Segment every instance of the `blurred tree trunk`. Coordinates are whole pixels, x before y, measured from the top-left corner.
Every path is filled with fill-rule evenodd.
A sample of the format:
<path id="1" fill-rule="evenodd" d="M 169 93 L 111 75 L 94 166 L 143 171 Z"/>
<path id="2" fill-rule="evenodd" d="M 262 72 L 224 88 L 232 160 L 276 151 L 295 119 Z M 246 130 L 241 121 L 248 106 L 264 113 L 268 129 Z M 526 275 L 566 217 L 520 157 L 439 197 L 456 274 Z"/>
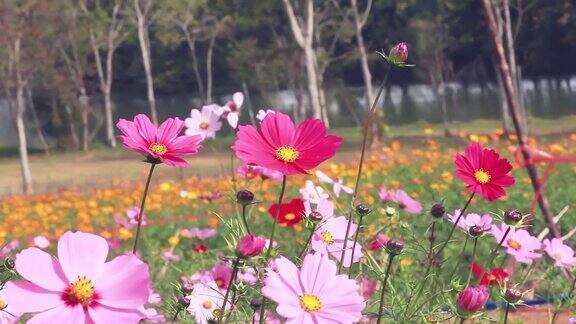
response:
<path id="1" fill-rule="evenodd" d="M 502 119 L 502 125 L 504 133 L 506 134 L 510 133 L 511 128 L 511 124 L 510 115 L 508 109 L 508 105 L 505 94 L 504 84 L 502 79 L 498 71 L 498 66 L 495 64 L 493 66 L 495 70 L 497 78 L 497 82 L 499 94 Z M 501 3 L 498 1 L 494 1 L 494 10 L 498 35 L 502 40 L 504 31 L 504 26 L 501 9 Z M 494 60 L 496 64 L 497 60 Z"/>
<path id="2" fill-rule="evenodd" d="M 25 128 L 24 114 L 26 107 L 24 91 L 28 81 L 24 79 L 21 69 L 21 36 L 19 32 L 12 45 L 11 54 L 11 65 L 14 73 L 16 89 L 16 109 L 15 118 L 18 137 L 18 148 L 19 152 L 23 190 L 24 194 L 32 194 L 33 192 L 32 176 L 29 161 L 27 147 L 26 126 Z"/>
<path id="3" fill-rule="evenodd" d="M 196 81 L 201 99 L 202 104 L 208 103 L 207 101 L 206 94 L 204 88 L 204 84 L 203 79 L 200 73 L 196 51 L 196 38 L 194 38 L 188 30 L 187 26 L 179 24 L 180 29 L 181 29 L 185 36 L 186 41 L 191 54 L 194 77 Z"/>
<path id="4" fill-rule="evenodd" d="M 314 118 L 323 119 L 323 117 L 318 80 L 318 70 L 317 55 L 313 46 L 314 24 L 314 9 L 313 0 L 306 0 L 306 6 L 307 10 L 305 20 L 305 26 L 301 26 L 296 16 L 290 0 L 283 0 L 284 5 L 289 19 L 291 29 L 294 37 L 297 43 L 303 50 L 308 83 L 308 89 Z"/>
<path id="5" fill-rule="evenodd" d="M 210 37 L 208 48 L 206 55 L 206 103 L 212 103 L 213 101 L 212 95 L 213 89 L 213 50 L 215 45 L 215 41 L 219 32 L 217 27 L 214 32 Z"/>
<path id="6" fill-rule="evenodd" d="M 357 0 L 350 0 L 353 14 L 354 18 L 356 39 L 357 43 L 358 51 L 360 56 L 360 60 L 363 78 L 365 86 L 365 97 L 367 101 L 367 106 L 371 105 L 374 99 L 374 96 L 372 82 L 372 77 L 369 66 L 368 62 L 368 58 L 365 45 L 363 36 L 362 31 L 367 21 L 370 12 L 372 0 L 368 0 L 368 2 L 364 11 L 362 14 L 359 13 L 357 5 Z"/>
<path id="7" fill-rule="evenodd" d="M 151 51 L 150 44 L 149 32 L 151 8 L 154 0 L 145 0 L 142 9 L 140 2 L 142 0 L 134 0 L 134 7 L 136 15 L 136 22 L 139 45 L 146 77 L 147 89 L 147 95 L 151 117 L 154 124 L 158 126 L 158 116 L 156 107 L 156 103 L 154 91 L 154 85 L 152 71 Z"/>

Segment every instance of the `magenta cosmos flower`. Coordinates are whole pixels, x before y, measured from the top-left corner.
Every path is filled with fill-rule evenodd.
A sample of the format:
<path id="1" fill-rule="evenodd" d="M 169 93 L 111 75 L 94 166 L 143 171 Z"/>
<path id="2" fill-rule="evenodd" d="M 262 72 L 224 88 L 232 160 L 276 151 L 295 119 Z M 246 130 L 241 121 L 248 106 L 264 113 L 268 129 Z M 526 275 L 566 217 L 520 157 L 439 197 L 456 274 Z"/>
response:
<path id="1" fill-rule="evenodd" d="M 318 253 L 314 254 L 307 254 L 300 269 L 290 261 L 283 257 L 276 259 L 275 263 L 276 271 L 270 268 L 266 269 L 265 285 L 262 289 L 262 294 L 278 304 L 276 310 L 278 314 L 286 318 L 288 323 L 353 323 L 359 321 L 362 316 L 361 312 L 364 307 L 364 299 L 359 293 L 359 287 L 357 283 L 345 275 L 337 275 L 337 265 L 325 255 Z"/>
<path id="2" fill-rule="evenodd" d="M 58 259 L 37 248 L 27 248 L 16 256 L 15 267 L 18 272 L 25 280 L 7 283 L 5 290 L 8 303 L 16 313 L 38 313 L 27 323 L 56 323 L 60 324 L 95 323 L 138 323 L 143 316 L 139 310 L 147 302 L 149 295 L 149 275 L 148 266 L 132 254 L 119 256 L 106 263 L 108 244 L 105 239 L 97 235 L 80 232 L 66 232 L 58 241 Z"/>
<path id="3" fill-rule="evenodd" d="M 502 244 L 502 246 L 506 248 L 506 252 L 510 255 L 514 257 L 517 262 L 524 263 L 529 263 L 535 259 L 541 258 L 542 254 L 536 252 L 542 248 L 542 244 L 539 239 L 533 236 L 527 231 L 523 229 L 516 229 L 511 227 Z M 500 242 L 504 236 L 509 225 L 502 224 L 500 228 L 496 226 L 492 226 L 491 233 L 495 237 L 496 242 Z"/>
<path id="4" fill-rule="evenodd" d="M 492 149 L 483 148 L 477 143 L 472 143 L 467 146 L 464 155 L 457 154 L 455 161 L 457 168 L 455 173 L 457 177 L 465 183 L 469 192 L 478 193 L 488 201 L 492 201 L 506 195 L 504 188 L 512 186 L 515 181 L 514 177 L 507 174 L 512 170 L 512 166 L 507 159 L 500 158 L 499 154 Z"/>
<path id="5" fill-rule="evenodd" d="M 552 240 L 545 239 L 543 242 L 545 251 L 551 258 L 555 260 L 555 265 L 559 267 L 571 267 L 576 265 L 576 258 L 574 255 L 574 250 L 569 246 L 564 244 L 562 240 L 557 238 L 553 238 Z"/>
<path id="6" fill-rule="evenodd" d="M 479 214 L 471 213 L 461 217 L 461 218 L 457 225 L 457 227 L 466 233 L 468 233 L 471 227 L 476 226 L 480 228 L 485 232 L 490 230 L 492 226 L 492 218 L 489 214 L 485 214 L 481 216 Z M 454 215 L 448 214 L 447 219 L 452 223 L 456 223 L 461 211 L 459 208 L 454 211 Z"/>
<path id="7" fill-rule="evenodd" d="M 484 285 L 479 287 L 467 287 L 460 291 L 457 297 L 456 305 L 457 309 L 462 316 L 467 317 L 483 309 L 485 305 L 489 298 L 489 294 L 488 289 Z"/>
<path id="8" fill-rule="evenodd" d="M 143 114 L 139 114 L 131 121 L 120 119 L 117 126 L 123 134 L 118 137 L 124 146 L 147 157 L 148 161 L 152 163 L 164 163 L 171 166 L 184 167 L 189 163 L 181 157 L 183 156 L 196 154 L 201 147 L 202 136 L 198 135 L 190 136 L 179 136 L 184 126 L 184 122 L 178 118 L 170 118 L 165 121 L 158 127 L 153 124 L 147 116 Z"/>
<path id="9" fill-rule="evenodd" d="M 342 142 L 342 138 L 331 135 L 327 135 L 325 126 L 319 119 L 310 119 L 306 120 L 296 127 L 288 115 L 278 112 L 273 114 L 268 114 L 262 121 L 260 130 L 251 125 L 239 126 L 235 143 L 232 147 L 239 159 L 250 165 L 258 165 L 281 172 L 285 175 L 302 174 L 308 174 L 308 170 L 315 168 L 321 163 L 333 157 Z"/>

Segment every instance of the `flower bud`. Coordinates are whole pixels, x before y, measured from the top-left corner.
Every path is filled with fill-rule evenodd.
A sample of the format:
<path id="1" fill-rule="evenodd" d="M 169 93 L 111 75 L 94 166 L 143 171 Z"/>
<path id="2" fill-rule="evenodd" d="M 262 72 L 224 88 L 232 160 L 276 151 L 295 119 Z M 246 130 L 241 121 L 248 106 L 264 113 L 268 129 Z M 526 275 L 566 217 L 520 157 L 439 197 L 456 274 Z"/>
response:
<path id="1" fill-rule="evenodd" d="M 484 233 L 484 229 L 480 226 L 473 226 L 469 228 L 468 232 L 471 236 L 476 238 L 477 237 L 481 236 Z"/>
<path id="2" fill-rule="evenodd" d="M 254 199 L 254 195 L 251 191 L 244 189 L 240 190 L 236 193 L 237 202 L 240 204 L 245 205 L 251 204 Z"/>
<path id="3" fill-rule="evenodd" d="M 400 42 L 392 47 L 389 54 L 389 58 L 395 63 L 405 63 L 408 57 L 408 47 L 406 43 L 404 42 Z"/>
<path id="4" fill-rule="evenodd" d="M 380 249 L 384 247 L 389 239 L 385 235 L 380 233 L 373 240 L 369 242 L 368 247 L 369 250 L 371 251 L 375 251 Z"/>
<path id="5" fill-rule="evenodd" d="M 457 309 L 459 313 L 467 317 L 483 309 L 489 297 L 489 293 L 485 285 L 478 287 L 467 287 L 458 293 L 456 304 Z"/>
<path id="6" fill-rule="evenodd" d="M 259 255 L 264 249 L 266 244 L 266 240 L 264 238 L 248 234 L 241 238 L 238 244 L 238 254 L 245 258 L 253 257 Z"/>
<path id="7" fill-rule="evenodd" d="M 193 291 L 193 285 L 191 284 L 186 283 L 182 285 L 181 290 L 182 294 L 185 296 L 186 296 L 190 295 Z"/>
<path id="8" fill-rule="evenodd" d="M 312 211 L 308 216 L 309 219 L 314 222 L 317 223 L 323 220 L 323 215 L 317 211 Z"/>
<path id="9" fill-rule="evenodd" d="M 250 307 L 254 310 L 256 310 L 260 308 L 262 303 L 262 298 L 253 298 L 250 302 Z"/>
<path id="10" fill-rule="evenodd" d="M 178 300 L 178 304 L 184 308 L 186 308 L 190 305 L 190 301 L 191 302 L 189 298 L 184 296 L 181 296 Z"/>
<path id="11" fill-rule="evenodd" d="M 504 222 L 508 225 L 514 226 L 521 222 L 523 218 L 523 216 L 521 212 L 515 209 L 510 209 L 505 211 L 504 216 Z"/>
<path id="12" fill-rule="evenodd" d="M 14 269 L 15 265 L 15 262 L 13 258 L 9 257 L 5 259 L 4 264 L 6 268 L 10 270 Z"/>
<path id="13" fill-rule="evenodd" d="M 391 239 L 386 242 L 385 248 L 387 252 L 391 255 L 397 255 L 401 253 L 404 247 L 404 243 L 402 241 L 395 239 Z"/>
<path id="14" fill-rule="evenodd" d="M 356 205 L 356 211 L 359 215 L 364 216 L 368 214 L 371 210 L 369 205 L 363 203 Z"/>
<path id="15" fill-rule="evenodd" d="M 512 288 L 508 288 L 507 290 L 506 288 L 505 294 L 504 296 L 506 301 L 511 304 L 513 304 L 517 303 L 522 299 L 523 295 L 524 294 L 520 291 L 516 289 Z"/>
<path id="16" fill-rule="evenodd" d="M 444 215 L 446 210 L 443 204 L 439 203 L 437 203 L 433 205 L 430 210 L 430 214 L 435 218 L 442 218 Z"/>

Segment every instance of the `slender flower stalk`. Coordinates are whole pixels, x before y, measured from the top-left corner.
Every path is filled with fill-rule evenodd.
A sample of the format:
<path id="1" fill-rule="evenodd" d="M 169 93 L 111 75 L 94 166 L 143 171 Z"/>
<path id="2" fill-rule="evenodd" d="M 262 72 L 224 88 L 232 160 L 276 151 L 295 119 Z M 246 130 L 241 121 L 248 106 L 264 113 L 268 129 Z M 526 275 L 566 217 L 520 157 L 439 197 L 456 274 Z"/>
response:
<path id="1" fill-rule="evenodd" d="M 474 241 L 472 257 L 472 263 L 475 263 L 476 259 L 476 253 L 478 237 L 474 237 Z M 469 286 L 471 278 L 472 272 L 472 267 L 470 267 L 470 268 L 467 280 L 466 286 Z"/>
<path id="2" fill-rule="evenodd" d="M 356 247 L 358 240 L 359 233 L 361 230 L 362 223 L 363 219 L 363 217 L 369 213 L 370 213 L 370 207 L 364 204 L 359 204 L 356 208 L 357 213 L 360 215 L 358 226 L 355 234 L 354 241 L 352 248 L 351 257 L 351 263 L 348 272 L 348 277 L 350 277 L 352 273 L 352 262 L 354 262 L 354 256 Z"/>
<path id="3" fill-rule="evenodd" d="M 269 259 L 272 248 L 276 225 L 278 218 L 279 220 L 281 208 L 280 207 L 282 203 L 286 187 L 287 176 L 283 174 L 281 189 L 278 200 L 278 207 L 275 219 L 272 226 L 271 232 L 269 238 L 268 246 L 264 258 L 264 264 L 268 264 L 267 263 Z M 265 300 L 262 300 L 262 303 L 260 307 L 260 319 L 258 323 L 263 324 L 265 319 Z"/>
<path id="4" fill-rule="evenodd" d="M 395 254 L 389 254 L 388 262 L 384 278 L 381 285 L 382 285 L 381 292 L 379 307 L 377 322 L 377 324 L 381 324 L 381 319 L 383 315 L 384 302 L 385 298 L 385 290 L 390 272 L 392 263 L 395 256 Z"/>
<path id="5" fill-rule="evenodd" d="M 233 268 L 229 284 L 225 293 L 222 307 L 220 312 L 219 312 L 217 324 L 221 324 L 223 320 L 229 294 L 234 284 L 235 279 L 238 271 L 239 265 L 241 258 L 240 256 L 237 256 L 233 264 Z M 231 303 L 233 307 L 233 299 Z"/>
<path id="6" fill-rule="evenodd" d="M 505 311 L 504 322 L 502 323 L 507 324 L 508 320 L 509 311 L 510 307 L 510 303 L 507 302 L 506 305 L 506 309 Z"/>
<path id="7" fill-rule="evenodd" d="M 432 264 L 434 255 L 434 243 L 436 239 L 435 232 L 435 226 L 436 222 L 434 220 L 431 225 L 430 235 L 428 239 L 429 239 L 430 244 L 429 258 L 429 263 Z"/>
<path id="8" fill-rule="evenodd" d="M 498 245 L 491 251 L 490 256 L 491 256 L 490 260 L 488 264 L 488 267 L 491 267 L 497 255 L 497 252 L 498 250 L 502 245 L 505 240 L 511 229 L 511 226 L 509 226 L 503 236 Z"/>
<path id="9" fill-rule="evenodd" d="M 440 255 L 443 250 L 447 245 L 452 237 L 453 234 L 460 220 L 465 213 L 466 210 L 474 197 L 475 193 L 473 192 L 472 192 L 469 198 L 463 208 L 462 208 L 460 213 L 458 217 L 454 223 L 451 229 L 447 238 L 443 244 L 435 254 L 435 257 Z"/>
<path id="10" fill-rule="evenodd" d="M 247 205 L 242 205 L 242 220 L 247 233 L 247 234 L 251 234 L 246 217 L 246 209 Z"/>
<path id="11" fill-rule="evenodd" d="M 354 207 L 356 199 L 358 194 L 358 190 L 361 178 L 364 161 L 365 159 L 368 134 L 370 129 L 376 109 L 377 104 L 381 96 L 386 84 L 390 73 L 392 69 L 392 64 L 387 71 L 383 79 L 376 96 L 368 113 L 364 126 L 363 133 L 362 146 L 354 188 L 351 200 L 351 205 L 346 232 L 344 237 L 348 237 L 350 230 L 351 226 Z M 343 265 L 347 244 L 347 240 L 345 240 L 342 249 L 338 271 L 340 273 Z"/>
<path id="12" fill-rule="evenodd" d="M 466 249 L 468 242 L 469 237 L 467 236 L 466 236 L 463 247 L 462 248 L 456 260 L 458 261 L 456 263 L 450 274 L 448 282 L 451 282 L 457 269 L 458 269 L 461 263 L 460 260 Z"/>
<path id="13" fill-rule="evenodd" d="M 303 256 L 306 252 L 311 241 L 315 231 L 317 227 L 317 223 L 315 221 L 314 224 L 312 226 L 310 234 L 303 248 L 299 254 L 299 259 L 302 260 Z"/>
<path id="14" fill-rule="evenodd" d="M 133 254 L 136 254 L 141 228 L 142 219 L 144 211 L 145 205 L 146 200 L 153 172 L 157 163 L 151 163 L 151 165 L 147 179 L 142 199 L 139 211 L 138 217 L 138 221 L 135 239 L 132 251 Z"/>

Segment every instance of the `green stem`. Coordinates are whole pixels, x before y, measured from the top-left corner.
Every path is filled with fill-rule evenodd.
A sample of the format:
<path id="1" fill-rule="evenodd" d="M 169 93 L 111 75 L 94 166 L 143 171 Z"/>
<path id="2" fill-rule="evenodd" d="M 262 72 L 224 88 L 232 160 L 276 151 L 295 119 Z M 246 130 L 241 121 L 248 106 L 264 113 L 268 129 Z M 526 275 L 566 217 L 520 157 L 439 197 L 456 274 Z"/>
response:
<path id="1" fill-rule="evenodd" d="M 299 259 L 302 260 L 302 258 L 308 247 L 311 241 L 317 226 L 317 224 L 315 221 L 314 223 L 309 236 L 304 246 L 299 255 Z"/>
<path id="2" fill-rule="evenodd" d="M 364 125 L 363 133 L 362 146 L 354 188 L 351 200 L 351 209 L 349 214 L 347 226 L 345 234 L 345 238 L 348 237 L 351 226 L 354 207 L 357 196 L 364 162 L 366 153 L 367 139 L 369 130 L 372 123 L 373 116 L 375 112 L 377 104 L 381 96 L 387 82 L 390 73 L 392 69 L 392 64 L 387 71 L 369 111 Z M 347 245 L 347 239 L 345 239 L 343 246 L 338 269 L 338 273 L 342 272 L 341 271 L 343 262 Z"/>
<path id="3" fill-rule="evenodd" d="M 462 209 L 460 213 L 452 227 L 448 236 L 446 240 L 440 248 L 435 255 L 435 257 L 440 255 L 443 250 L 447 245 L 452 237 L 453 234 L 460 220 L 465 213 L 466 210 L 470 204 L 475 194 L 474 191 L 470 196 L 464 207 Z"/>
<path id="4" fill-rule="evenodd" d="M 284 174 L 278 201 L 278 207 L 275 219 L 274 220 L 269 238 L 269 244 L 264 257 L 264 264 L 266 265 L 269 259 L 272 248 L 276 225 L 278 219 L 280 215 L 281 206 L 285 191 L 287 178 Z M 264 324 L 265 303 L 265 299 L 263 299 L 261 304 L 259 324 Z"/>
<path id="5" fill-rule="evenodd" d="M 461 318 L 459 323 L 462 324 L 465 322 L 465 318 L 463 317 Z"/>
<path id="6" fill-rule="evenodd" d="M 491 268 L 494 260 L 496 257 L 498 249 L 502 246 L 503 243 L 509 233 L 511 229 L 511 225 L 510 227 L 509 225 L 505 233 L 497 246 L 492 250 L 490 254 L 491 258 L 488 264 L 488 268 Z"/>
<path id="7" fill-rule="evenodd" d="M 242 220 L 246 230 L 248 234 L 251 234 L 246 217 L 246 209 L 247 205 L 246 204 L 242 204 Z"/>
<path id="8" fill-rule="evenodd" d="M 434 220 L 431 225 L 431 230 L 429 238 L 430 244 L 429 260 L 429 263 L 432 263 L 434 254 L 433 252 L 434 244 L 436 238 L 434 234 L 435 234 L 435 226 L 436 222 Z"/>
<path id="9" fill-rule="evenodd" d="M 135 239 L 132 251 L 133 254 L 136 254 L 138 242 L 140 234 L 141 228 L 142 216 L 144 212 L 145 204 L 153 172 L 156 165 L 156 163 L 151 163 L 151 165 L 147 179 L 142 199 L 139 211 L 138 217 L 138 221 Z"/>
<path id="10" fill-rule="evenodd" d="M 464 245 L 457 258 L 457 261 L 453 269 L 450 274 L 448 282 L 450 283 L 456 271 L 459 267 L 461 262 L 460 261 L 461 257 L 465 251 L 467 246 L 469 236 L 466 236 Z"/>
<path id="11" fill-rule="evenodd" d="M 219 313 L 217 324 L 221 324 L 224 317 L 225 312 L 229 294 L 234 284 L 235 278 L 238 271 L 239 261 L 240 263 L 240 258 L 238 255 L 235 260 L 233 265 L 233 269 L 229 283 L 228 287 L 225 294 L 221 311 Z M 233 306 L 233 301 L 231 301 L 231 306 Z"/>
<path id="12" fill-rule="evenodd" d="M 180 313 L 182 309 L 183 308 L 179 306 L 173 317 L 172 322 L 175 322 L 177 320 L 178 316 Z"/>
<path id="13" fill-rule="evenodd" d="M 350 265 L 348 271 L 348 277 L 350 277 L 352 273 L 352 266 L 354 261 L 355 248 L 357 244 L 359 233 L 360 232 L 363 218 L 363 215 L 360 215 L 360 217 L 356 232 L 355 234 L 353 246 L 352 245 L 351 260 Z M 345 237 L 345 241 L 346 240 L 349 238 Z"/>
<path id="14" fill-rule="evenodd" d="M 505 312 L 504 321 L 504 322 L 502 323 L 507 324 L 509 311 L 510 305 L 510 303 L 507 303 Z"/>
<path id="15" fill-rule="evenodd" d="M 385 294 L 385 290 L 388 279 L 390 272 L 392 263 L 395 255 L 391 254 L 390 253 L 386 271 L 385 276 L 382 282 L 381 294 L 380 299 L 379 310 L 378 315 L 377 324 L 380 324 L 383 313 Z"/>
<path id="16" fill-rule="evenodd" d="M 474 239 L 474 243 L 472 257 L 472 265 L 475 261 L 477 245 L 477 241 L 478 239 L 476 236 Z M 470 267 L 468 276 L 466 286 L 470 286 L 469 285 L 471 279 L 472 271 L 472 267 Z"/>

